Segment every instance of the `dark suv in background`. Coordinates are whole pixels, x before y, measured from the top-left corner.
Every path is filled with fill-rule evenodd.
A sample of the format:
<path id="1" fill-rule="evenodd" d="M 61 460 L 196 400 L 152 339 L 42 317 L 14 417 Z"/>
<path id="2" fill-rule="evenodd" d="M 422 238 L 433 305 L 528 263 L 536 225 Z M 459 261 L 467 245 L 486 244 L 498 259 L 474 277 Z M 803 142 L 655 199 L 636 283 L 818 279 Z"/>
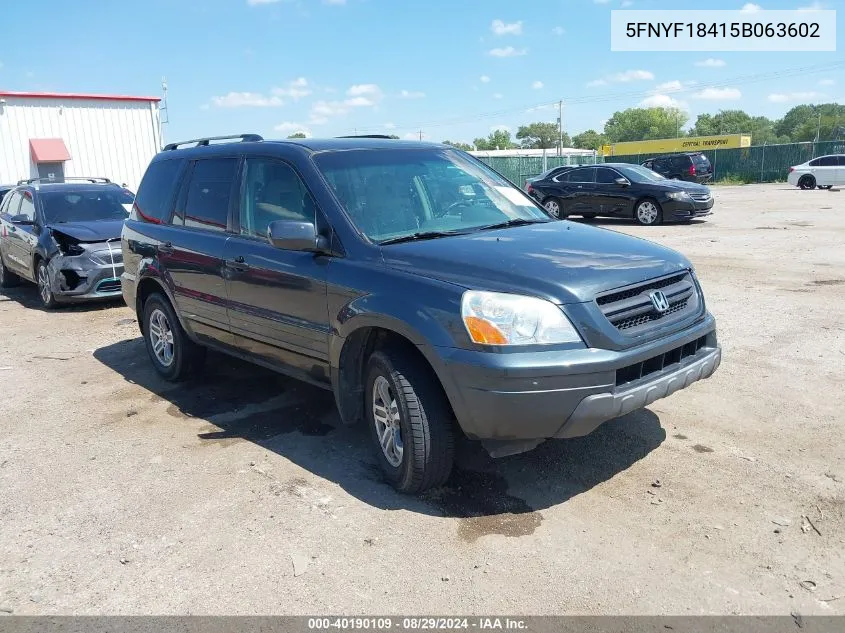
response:
<path id="1" fill-rule="evenodd" d="M 237 142 L 211 143 L 209 139 L 169 145 L 149 165 L 122 233 L 124 298 L 136 311 L 151 363 L 163 378 L 177 380 L 200 368 L 206 348 L 214 348 L 332 390 L 344 424 L 365 420 L 380 464 L 388 480 L 401 491 L 418 491 L 443 484 L 451 471 L 455 432 L 480 440 L 494 457 L 529 450 L 545 439 L 583 436 L 604 423 L 710 376 L 721 361 L 715 326 L 689 261 L 673 250 L 615 232 L 549 218 L 540 205 L 474 157 L 448 146 L 377 138 L 269 141 L 247 134 Z"/>
<path id="2" fill-rule="evenodd" d="M 709 182 L 713 177 L 712 165 L 704 153 L 696 152 L 664 155 L 647 160 L 641 165 L 660 174 L 669 179 L 673 179 L 699 183 Z"/>

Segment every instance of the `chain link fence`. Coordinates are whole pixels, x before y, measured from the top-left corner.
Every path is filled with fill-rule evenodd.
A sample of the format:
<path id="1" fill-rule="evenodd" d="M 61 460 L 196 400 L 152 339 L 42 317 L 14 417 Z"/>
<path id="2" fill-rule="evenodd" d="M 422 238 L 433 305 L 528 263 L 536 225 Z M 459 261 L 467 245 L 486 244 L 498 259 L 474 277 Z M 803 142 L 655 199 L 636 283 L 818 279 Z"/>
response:
<path id="1" fill-rule="evenodd" d="M 752 146 L 747 148 L 703 150 L 713 166 L 715 182 L 723 181 L 749 183 L 760 183 L 786 181 L 789 167 L 803 163 L 816 157 L 831 154 L 845 154 L 845 140 Z M 479 157 L 520 188 L 524 185 L 525 179 L 538 175 L 555 166 L 573 164 L 591 164 L 595 162 L 621 162 L 639 164 L 660 154 L 638 154 L 632 155 L 602 157 L 580 156 L 514 157 Z"/>

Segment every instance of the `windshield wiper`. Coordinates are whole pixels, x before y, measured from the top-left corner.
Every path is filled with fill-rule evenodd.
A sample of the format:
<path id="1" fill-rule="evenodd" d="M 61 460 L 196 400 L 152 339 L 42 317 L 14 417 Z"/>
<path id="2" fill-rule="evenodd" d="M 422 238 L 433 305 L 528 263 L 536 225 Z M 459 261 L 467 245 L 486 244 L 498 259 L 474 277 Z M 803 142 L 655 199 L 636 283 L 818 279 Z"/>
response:
<path id="1" fill-rule="evenodd" d="M 458 231 L 426 231 L 424 232 L 418 232 L 408 235 L 388 239 L 378 242 L 379 245 L 385 245 L 402 243 L 420 240 L 425 240 L 464 234 L 466 232 Z"/>
<path id="2" fill-rule="evenodd" d="M 479 227 L 475 230 L 492 230 L 537 223 L 545 223 L 545 220 L 535 219 L 515 218 L 499 223 Z"/>

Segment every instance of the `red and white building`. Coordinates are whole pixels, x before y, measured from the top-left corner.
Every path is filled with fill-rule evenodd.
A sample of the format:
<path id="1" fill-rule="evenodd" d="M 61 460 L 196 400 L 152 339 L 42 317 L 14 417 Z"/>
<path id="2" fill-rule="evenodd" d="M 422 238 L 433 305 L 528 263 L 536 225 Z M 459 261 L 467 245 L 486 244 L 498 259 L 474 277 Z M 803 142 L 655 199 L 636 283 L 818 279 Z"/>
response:
<path id="1" fill-rule="evenodd" d="M 60 180 L 65 177 L 80 176 L 106 177 L 135 191 L 148 164 L 161 147 L 160 99 L 155 97 L 116 96 L 66 93 L 0 92 L 0 184 L 15 184 L 21 179 L 41 177 Z"/>

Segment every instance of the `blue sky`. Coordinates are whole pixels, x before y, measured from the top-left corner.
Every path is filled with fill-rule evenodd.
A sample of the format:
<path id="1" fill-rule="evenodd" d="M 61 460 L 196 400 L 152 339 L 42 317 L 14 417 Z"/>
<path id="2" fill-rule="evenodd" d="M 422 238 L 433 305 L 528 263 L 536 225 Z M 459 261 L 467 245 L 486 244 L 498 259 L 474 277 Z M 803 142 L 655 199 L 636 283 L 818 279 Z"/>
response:
<path id="1" fill-rule="evenodd" d="M 783 75 L 784 70 L 845 60 L 844 52 L 818 53 L 612 53 L 609 42 L 610 10 L 619 8 L 656 9 L 680 8 L 675 0 L 371 0 L 129 0 L 108 3 L 98 0 L 40 0 L 37 29 L 27 1 L 4 6 L 4 24 L 29 26 L 5 29 L 0 54 L 0 88 L 5 90 L 90 92 L 116 94 L 160 95 L 161 76 L 167 76 L 170 121 L 164 132 L 168 140 L 247 131 L 278 138 L 301 128 L 318 137 L 350 133 L 388 133 L 467 141 L 502 125 L 514 131 L 521 123 L 557 118 L 556 100 L 565 99 L 564 124 L 570 135 L 588 128 L 600 129 L 612 112 L 641 104 L 680 104 L 692 115 L 735 107 L 776 118 L 797 102 L 845 101 L 844 69 Z M 763 9 L 838 8 L 838 33 L 845 32 L 845 1 L 758 0 Z M 738 0 L 708 0 L 707 9 L 739 9 L 748 3 Z"/>

